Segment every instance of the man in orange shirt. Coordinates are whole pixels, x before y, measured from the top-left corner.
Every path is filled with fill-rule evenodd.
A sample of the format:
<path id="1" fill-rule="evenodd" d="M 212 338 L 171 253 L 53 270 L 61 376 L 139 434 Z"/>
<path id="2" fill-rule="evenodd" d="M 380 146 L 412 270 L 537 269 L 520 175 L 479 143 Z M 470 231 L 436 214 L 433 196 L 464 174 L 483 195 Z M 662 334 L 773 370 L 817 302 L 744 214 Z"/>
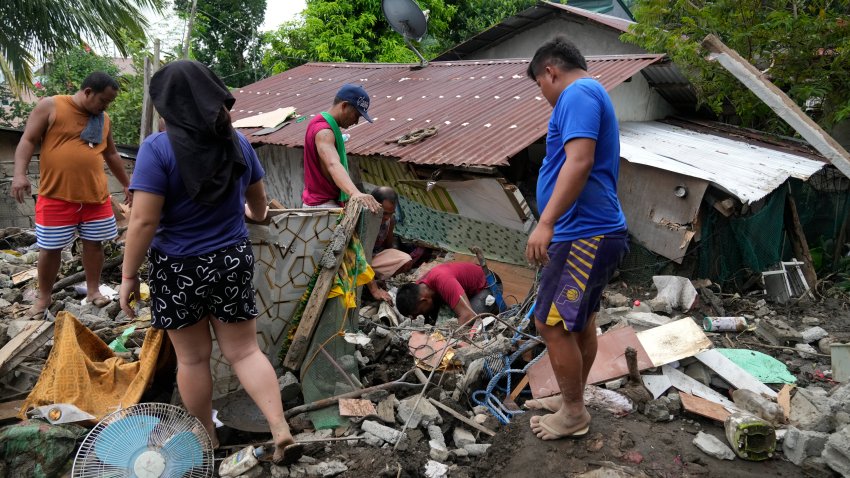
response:
<path id="1" fill-rule="evenodd" d="M 105 72 L 94 72 L 85 78 L 79 91 L 72 95 L 53 96 L 42 99 L 31 113 L 15 153 L 14 175 L 10 194 L 20 203 L 31 193 L 31 185 L 26 175 L 30 161 L 37 145 L 41 145 L 39 172 L 40 177 L 39 196 L 36 202 L 36 235 L 39 248 L 38 267 L 39 297 L 26 315 L 39 318 L 50 304 L 52 291 L 61 263 L 61 250 L 73 242 L 77 233 L 83 241 L 82 263 L 85 270 L 88 301 L 101 308 L 110 301 L 99 292 L 100 279 L 104 258 L 102 241 L 112 239 L 118 235 L 111 205 L 104 162 L 123 186 L 127 205 L 131 203 L 132 196 L 128 188 L 129 182 L 111 135 L 110 120 L 105 111 L 118 94 L 119 84 Z"/>

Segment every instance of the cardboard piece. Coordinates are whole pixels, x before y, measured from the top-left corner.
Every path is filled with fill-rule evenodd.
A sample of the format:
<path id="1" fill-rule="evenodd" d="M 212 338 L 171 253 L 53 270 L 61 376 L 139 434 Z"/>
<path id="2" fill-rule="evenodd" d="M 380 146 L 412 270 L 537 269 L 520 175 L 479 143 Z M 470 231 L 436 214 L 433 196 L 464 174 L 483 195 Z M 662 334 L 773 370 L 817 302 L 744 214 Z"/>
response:
<path id="1" fill-rule="evenodd" d="M 377 415 L 377 411 L 371 400 L 359 399 L 339 399 L 339 410 L 340 416 L 347 417 L 363 417 L 373 415 Z"/>
<path id="2" fill-rule="evenodd" d="M 267 128 L 277 126 L 295 113 L 296 108 L 292 107 L 288 107 L 284 108 L 280 108 L 269 112 L 259 114 L 238 120 L 233 123 L 233 128 L 249 128 L 258 127 Z"/>
<path id="3" fill-rule="evenodd" d="M 784 417 L 787 423 L 790 417 L 791 405 L 791 391 L 796 387 L 793 385 L 785 384 L 781 389 L 778 394 L 777 398 L 777 402 L 782 409 Z"/>
<path id="4" fill-rule="evenodd" d="M 632 347 L 637 351 L 638 369 L 643 370 L 653 367 L 652 362 L 631 327 L 624 327 L 616 330 L 611 330 L 597 338 L 598 342 L 597 355 L 588 377 L 588 384 L 604 383 L 628 374 L 628 369 L 624 353 L 627 347 Z M 536 399 L 560 393 L 549 358 L 548 354 L 528 369 L 527 373 L 532 391 L 532 396 Z"/>
<path id="5" fill-rule="evenodd" d="M 686 392 L 680 391 L 679 395 L 684 409 L 687 411 L 722 423 L 731 413 L 721 405 L 690 394 Z"/>
<path id="6" fill-rule="evenodd" d="M 730 384 L 736 388 L 749 390 L 773 398 L 777 397 L 777 392 L 770 388 L 754 377 L 748 372 L 727 358 L 716 350 L 707 350 L 696 355 L 695 358 L 710 368 Z"/>
<path id="7" fill-rule="evenodd" d="M 637 333 L 637 337 L 651 360 L 653 366 L 661 366 L 685 358 L 693 356 L 712 347 L 711 342 L 700 327 L 690 318 L 684 318 L 674 322 Z"/>

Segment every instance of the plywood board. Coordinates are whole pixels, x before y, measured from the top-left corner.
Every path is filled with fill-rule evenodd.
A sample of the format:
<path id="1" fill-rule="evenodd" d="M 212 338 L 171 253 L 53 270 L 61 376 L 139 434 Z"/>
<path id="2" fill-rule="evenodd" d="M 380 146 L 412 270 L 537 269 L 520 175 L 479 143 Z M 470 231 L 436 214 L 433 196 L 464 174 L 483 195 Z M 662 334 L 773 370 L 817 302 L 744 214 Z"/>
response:
<path id="1" fill-rule="evenodd" d="M 377 411 L 374 405 L 370 400 L 360 399 L 339 399 L 339 410 L 340 416 L 347 417 L 363 417 L 373 415 L 377 415 Z"/>
<path id="2" fill-rule="evenodd" d="M 630 326 L 615 330 L 610 331 L 598 337 L 597 355 L 588 377 L 588 384 L 594 384 L 603 383 L 627 375 L 628 369 L 624 353 L 627 346 L 637 350 L 638 370 L 644 370 L 653 367 L 652 361 L 638 340 L 634 330 Z M 527 373 L 534 398 L 540 398 L 560 393 L 548 355 L 529 368 Z"/>
<path id="3" fill-rule="evenodd" d="M 531 268 L 519 266 L 491 260 L 487 260 L 487 268 L 499 276 L 502 281 L 503 289 L 503 296 L 509 305 L 517 302 L 521 302 L 525 299 L 534 283 L 535 277 L 535 271 Z M 473 263 L 479 264 L 475 256 L 457 253 L 454 256 L 457 262 Z"/>
<path id="4" fill-rule="evenodd" d="M 34 268 L 17 273 L 12 276 L 12 283 L 16 286 L 28 281 L 37 277 L 37 268 Z"/>
<path id="5" fill-rule="evenodd" d="M 685 392 L 710 401 L 719 404 L 728 409 L 737 409 L 734 403 L 709 387 L 694 379 L 678 370 L 667 365 L 662 366 L 662 373 L 669 378 L 673 386 L 681 392 Z"/>
<path id="6" fill-rule="evenodd" d="M 716 350 L 707 350 L 696 355 L 695 358 L 710 368 L 721 377 L 733 386 L 739 389 L 744 389 L 773 398 L 777 397 L 777 392 L 772 389 L 754 377 L 748 372 L 727 358 Z"/>
<path id="7" fill-rule="evenodd" d="M 732 414 L 721 405 L 690 394 L 689 393 L 680 391 L 679 395 L 684 409 L 689 412 L 721 422 L 724 422 L 727 417 Z"/>
<path id="8" fill-rule="evenodd" d="M 794 385 L 786 384 L 781 388 L 778 394 L 777 398 L 777 402 L 783 411 L 783 414 L 786 422 L 790 419 L 791 403 L 791 392 L 795 387 Z"/>
<path id="9" fill-rule="evenodd" d="M 684 318 L 674 322 L 637 333 L 636 335 L 652 362 L 653 366 L 661 366 L 685 358 L 693 356 L 712 347 L 712 344 L 703 331 L 691 318 Z"/>
<path id="10" fill-rule="evenodd" d="M 53 322 L 38 320 L 34 320 L 25 326 L 23 330 L 10 340 L 0 351 L 0 375 L 5 374 L 24 360 L 29 354 L 49 340 L 53 327 Z"/>

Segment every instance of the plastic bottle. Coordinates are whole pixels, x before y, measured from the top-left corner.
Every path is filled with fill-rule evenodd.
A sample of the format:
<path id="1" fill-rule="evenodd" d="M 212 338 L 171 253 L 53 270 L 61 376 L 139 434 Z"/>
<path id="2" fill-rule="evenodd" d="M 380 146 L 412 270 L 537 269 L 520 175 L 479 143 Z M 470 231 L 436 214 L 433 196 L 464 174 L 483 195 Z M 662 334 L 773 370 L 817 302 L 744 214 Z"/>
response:
<path id="1" fill-rule="evenodd" d="M 235 477 L 243 474 L 255 467 L 259 463 L 259 459 L 264 453 L 263 447 L 248 446 L 225 458 L 221 464 L 219 470 L 220 477 Z"/>
<path id="2" fill-rule="evenodd" d="M 765 420 L 745 412 L 736 412 L 729 416 L 724 423 L 726 437 L 736 455 L 742 458 L 752 461 L 761 461 L 772 457 L 776 447 L 776 436 L 774 427 Z"/>
<path id="3" fill-rule="evenodd" d="M 703 322 L 704 330 L 712 332 L 741 332 L 747 329 L 747 323 L 745 317 L 704 317 Z"/>
<path id="4" fill-rule="evenodd" d="M 786 422 L 782 408 L 777 403 L 773 402 L 757 393 L 746 389 L 737 389 L 732 392 L 732 398 L 735 404 L 741 408 L 755 415 L 776 425 Z"/>

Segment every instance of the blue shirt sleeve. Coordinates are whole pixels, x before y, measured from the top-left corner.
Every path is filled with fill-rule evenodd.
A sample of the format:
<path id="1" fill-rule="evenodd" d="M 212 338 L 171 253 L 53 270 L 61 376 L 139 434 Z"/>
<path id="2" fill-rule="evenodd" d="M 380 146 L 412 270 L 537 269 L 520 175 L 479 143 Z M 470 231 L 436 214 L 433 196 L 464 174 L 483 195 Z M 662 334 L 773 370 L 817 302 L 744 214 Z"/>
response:
<path id="1" fill-rule="evenodd" d="M 165 162 L 162 156 L 165 152 L 162 147 L 157 147 L 156 143 L 163 140 L 168 141 L 167 137 L 160 133 L 155 137 L 151 137 L 143 142 L 138 152 L 134 169 L 131 180 L 130 189 L 134 191 L 138 190 L 162 196 L 166 196 L 169 180 L 168 172 L 164 168 Z"/>
<path id="2" fill-rule="evenodd" d="M 250 144 L 246 137 L 240 133 L 237 132 L 243 152 L 244 158 L 248 164 L 250 169 L 250 176 L 249 185 L 253 184 L 260 180 L 265 176 L 265 172 L 254 149 Z"/>
<path id="3" fill-rule="evenodd" d="M 564 91 L 561 100 L 557 103 L 552 117 L 559 132 L 564 145 L 572 139 L 581 138 L 598 139 L 603 109 L 603 105 L 592 88 L 579 80 Z"/>

